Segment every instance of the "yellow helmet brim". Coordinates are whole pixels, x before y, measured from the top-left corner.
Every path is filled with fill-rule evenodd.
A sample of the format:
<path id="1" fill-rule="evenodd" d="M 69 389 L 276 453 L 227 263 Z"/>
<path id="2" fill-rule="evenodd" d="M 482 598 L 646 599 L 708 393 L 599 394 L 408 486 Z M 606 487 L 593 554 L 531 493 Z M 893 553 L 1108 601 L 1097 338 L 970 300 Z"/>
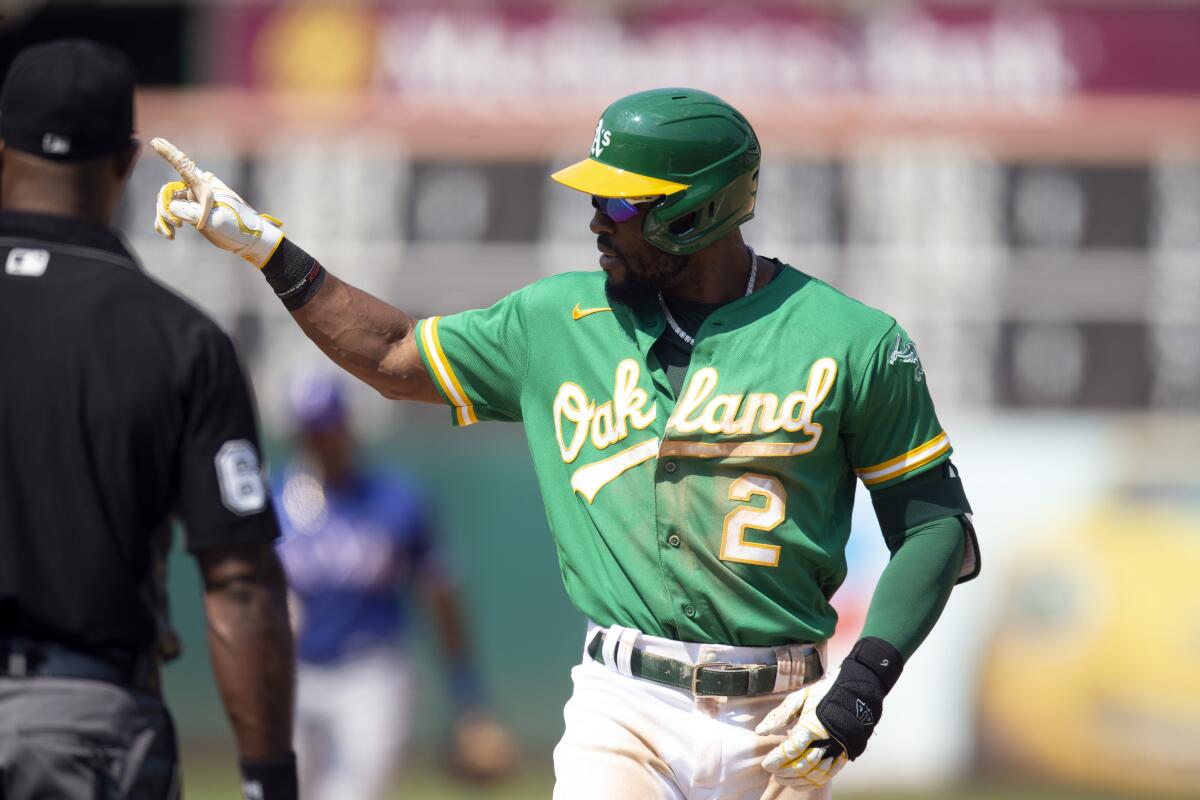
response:
<path id="1" fill-rule="evenodd" d="M 643 175 L 608 165 L 589 157 L 552 174 L 552 179 L 572 189 L 600 197 L 644 197 L 674 194 L 687 189 L 688 185 Z"/>

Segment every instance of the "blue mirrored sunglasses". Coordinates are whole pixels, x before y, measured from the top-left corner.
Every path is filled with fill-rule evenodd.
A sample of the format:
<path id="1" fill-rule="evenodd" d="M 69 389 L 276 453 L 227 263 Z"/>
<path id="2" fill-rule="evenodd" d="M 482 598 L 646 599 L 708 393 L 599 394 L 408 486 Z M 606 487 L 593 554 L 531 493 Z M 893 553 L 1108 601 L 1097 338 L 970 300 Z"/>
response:
<path id="1" fill-rule="evenodd" d="M 638 204 L 646 203 L 660 199 L 656 196 L 627 198 L 617 197 L 603 197 L 592 195 L 592 206 L 599 210 L 615 222 L 623 222 L 631 219 L 639 213 Z"/>

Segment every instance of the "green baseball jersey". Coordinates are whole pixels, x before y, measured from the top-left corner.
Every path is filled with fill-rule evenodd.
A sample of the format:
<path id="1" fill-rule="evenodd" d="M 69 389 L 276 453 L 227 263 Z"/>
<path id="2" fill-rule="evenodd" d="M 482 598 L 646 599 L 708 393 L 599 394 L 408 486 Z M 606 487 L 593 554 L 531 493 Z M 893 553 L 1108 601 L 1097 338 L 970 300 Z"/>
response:
<path id="1" fill-rule="evenodd" d="M 487 309 L 422 320 L 416 329 L 421 355 L 448 403 L 456 426 L 491 420 L 523 421 L 567 590 L 577 608 L 600 625 L 618 624 L 676 640 L 756 646 L 828 639 L 837 616 L 829 601 L 846 576 L 845 549 L 857 479 L 873 490 L 893 485 L 945 461 L 952 447 L 937 420 L 916 348 L 895 320 L 786 265 L 766 287 L 718 308 L 700 327 L 682 392 L 676 398 L 651 348 L 667 324 L 656 302 L 636 308 L 608 301 L 603 272 L 568 273 L 533 283 Z"/>

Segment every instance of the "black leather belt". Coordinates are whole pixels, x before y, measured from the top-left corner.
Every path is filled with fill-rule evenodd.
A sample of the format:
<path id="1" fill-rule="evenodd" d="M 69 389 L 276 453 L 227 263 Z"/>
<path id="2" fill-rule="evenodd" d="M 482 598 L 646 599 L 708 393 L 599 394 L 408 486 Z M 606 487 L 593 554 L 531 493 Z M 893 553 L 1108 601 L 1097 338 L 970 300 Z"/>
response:
<path id="1" fill-rule="evenodd" d="M 52 642 L 15 637 L 0 639 L 0 677 L 15 678 L 62 678 L 101 681 L 132 689 L 158 693 L 160 687 L 158 664 L 147 655 L 120 661 L 87 653 Z"/>
<path id="2" fill-rule="evenodd" d="M 698 696 L 755 696 L 774 692 L 778 668 L 775 664 L 747 665 L 718 662 L 713 663 L 695 664 L 659 656 L 634 647 L 630 659 L 630 671 L 633 676 L 665 685 L 687 690 Z M 815 647 L 804 657 L 803 672 L 805 684 L 818 679 L 823 671 L 819 653 Z M 603 662 L 602 648 L 606 635 L 603 630 L 592 637 L 587 649 L 588 654 L 596 661 Z"/>

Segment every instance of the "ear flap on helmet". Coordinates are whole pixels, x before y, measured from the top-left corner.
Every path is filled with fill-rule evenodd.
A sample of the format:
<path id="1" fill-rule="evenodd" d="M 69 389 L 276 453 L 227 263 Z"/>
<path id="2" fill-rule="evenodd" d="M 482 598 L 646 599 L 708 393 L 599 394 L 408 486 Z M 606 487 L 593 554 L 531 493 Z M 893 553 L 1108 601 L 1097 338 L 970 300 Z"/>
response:
<path id="1" fill-rule="evenodd" d="M 730 230 L 753 218 L 758 179 L 758 168 L 751 173 L 739 176 L 725 186 L 711 191 L 702 184 L 698 184 L 676 195 L 671 196 L 647 213 L 643 226 L 643 234 L 647 241 L 665 251 L 675 254 L 688 254 L 704 248 L 723 237 Z"/>

